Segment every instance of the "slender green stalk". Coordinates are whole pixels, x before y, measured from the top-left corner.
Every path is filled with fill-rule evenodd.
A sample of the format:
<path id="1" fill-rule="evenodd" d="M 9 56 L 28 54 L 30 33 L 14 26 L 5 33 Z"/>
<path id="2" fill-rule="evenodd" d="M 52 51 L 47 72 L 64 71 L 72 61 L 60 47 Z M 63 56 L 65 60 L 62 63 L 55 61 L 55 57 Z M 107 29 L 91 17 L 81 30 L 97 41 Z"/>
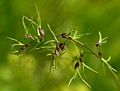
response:
<path id="1" fill-rule="evenodd" d="M 92 87 L 83 79 L 83 78 L 80 73 L 78 69 L 76 69 L 77 72 L 82 81 L 90 88 Z"/>
<path id="2" fill-rule="evenodd" d="M 5 37 L 7 38 L 18 43 L 19 45 L 23 45 L 23 43 L 22 43 L 16 39 L 9 37 Z"/>
<path id="3" fill-rule="evenodd" d="M 55 42 L 55 40 L 50 40 L 44 43 L 45 45 L 49 43 Z"/>
<path id="4" fill-rule="evenodd" d="M 116 71 L 113 67 L 112 69 L 112 65 L 111 67 L 107 62 L 107 61 L 102 58 L 101 58 L 94 52 L 90 49 L 84 44 L 83 43 L 78 41 L 71 38 L 72 41 L 81 45 L 87 49 L 88 50 L 100 60 L 105 63 L 108 68 L 110 71 L 112 75 L 114 80 L 120 90 L 120 84 L 119 80 L 117 76 L 114 72 L 115 71 L 116 73 Z"/>
<path id="5" fill-rule="evenodd" d="M 100 57 L 89 48 L 84 44 L 82 42 L 75 40 L 71 38 L 72 41 L 77 43 L 81 45 L 87 49 L 88 50 L 94 55 L 98 58 Z"/>
<path id="6" fill-rule="evenodd" d="M 49 24 L 47 24 L 49 29 L 53 36 L 56 42 L 59 42 L 56 36 L 52 30 Z"/>
<path id="7" fill-rule="evenodd" d="M 68 88 L 69 87 L 73 80 L 74 79 L 76 78 L 77 74 L 77 73 L 76 71 L 70 80 L 68 84 Z"/>
<path id="8" fill-rule="evenodd" d="M 118 79 L 117 75 L 112 71 L 116 71 L 115 72 L 117 71 L 109 65 L 106 61 L 105 59 L 101 58 L 101 59 L 107 66 L 110 71 L 114 76 L 117 80 L 118 80 Z"/>
<path id="9" fill-rule="evenodd" d="M 35 6 L 38 18 L 37 18 L 39 25 L 38 25 L 40 29 L 41 27 L 41 21 L 40 14 L 38 10 L 36 3 Z"/>
<path id="10" fill-rule="evenodd" d="M 56 67 L 56 63 L 55 59 L 53 59 L 50 66 L 49 75 L 49 80 L 51 78 L 52 74 L 54 72 L 53 69 L 54 71 Z"/>
<path id="11" fill-rule="evenodd" d="M 88 66 L 84 63 L 82 63 L 85 67 L 93 72 L 98 73 L 98 72 Z"/>
<path id="12" fill-rule="evenodd" d="M 31 22 L 38 27 L 39 25 L 37 23 L 25 16 L 22 17 L 24 18 Z"/>
<path id="13" fill-rule="evenodd" d="M 22 17 L 22 22 L 25 32 L 25 34 L 29 34 L 29 32 L 28 28 L 27 28 L 24 20 L 25 18 L 25 16 Z"/>

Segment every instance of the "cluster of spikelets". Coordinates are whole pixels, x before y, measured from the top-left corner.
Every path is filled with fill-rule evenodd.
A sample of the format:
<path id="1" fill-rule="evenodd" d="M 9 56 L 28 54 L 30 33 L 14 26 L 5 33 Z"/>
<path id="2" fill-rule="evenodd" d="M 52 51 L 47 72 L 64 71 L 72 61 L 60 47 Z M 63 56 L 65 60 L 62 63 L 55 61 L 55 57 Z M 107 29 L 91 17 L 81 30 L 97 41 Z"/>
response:
<path id="1" fill-rule="evenodd" d="M 115 73 L 116 72 L 118 72 L 109 64 L 107 63 L 110 61 L 111 57 L 108 57 L 108 59 L 104 59 L 102 54 L 100 50 L 101 45 L 105 43 L 106 43 L 106 41 L 107 37 L 103 38 L 101 32 L 99 32 L 99 39 L 97 40 L 96 47 L 98 52 L 96 53 L 86 46 L 86 45 L 77 39 L 81 38 L 83 36 L 89 34 L 78 34 L 77 30 L 71 30 L 70 32 L 66 33 L 65 32 L 60 34 L 56 36 L 54 32 L 52 30 L 49 24 L 47 24 L 48 27 L 50 31 L 54 38 L 47 41 L 45 41 L 45 31 L 43 27 L 41 25 L 41 21 L 39 13 L 37 7 L 36 9 L 38 17 L 37 18 L 37 22 L 33 21 L 33 19 L 25 16 L 23 16 L 22 21 L 25 32 L 24 39 L 25 37 L 25 43 L 23 43 L 16 39 L 9 37 L 6 38 L 10 38 L 8 39 L 12 40 L 15 42 L 11 47 L 11 54 L 20 55 L 26 53 L 27 53 L 38 50 L 41 51 L 42 49 L 47 50 L 51 53 L 46 55 L 48 55 L 52 56 L 50 68 L 50 75 L 52 70 L 53 71 L 56 67 L 56 58 L 59 57 L 65 53 L 67 49 L 67 42 L 72 42 L 79 46 L 80 47 L 80 51 L 79 56 L 76 56 L 73 60 L 74 64 L 73 68 L 75 73 L 74 74 L 71 78 L 68 84 L 69 87 L 73 79 L 75 79 L 77 75 L 78 75 L 85 84 L 89 87 L 91 87 L 84 79 L 80 73 L 79 71 L 80 67 L 81 69 L 82 67 L 84 71 L 84 67 L 85 67 L 91 71 L 95 73 L 99 73 L 93 69 L 85 64 L 84 61 L 84 49 L 86 49 L 92 54 L 96 56 L 103 64 L 103 65 L 107 67 L 114 77 L 114 78 L 118 79 Z M 35 30 L 34 33 L 30 33 L 30 31 L 29 27 L 26 26 L 25 20 L 29 22 L 32 27 L 33 30 Z M 59 40 L 63 39 L 63 41 L 62 42 Z"/>

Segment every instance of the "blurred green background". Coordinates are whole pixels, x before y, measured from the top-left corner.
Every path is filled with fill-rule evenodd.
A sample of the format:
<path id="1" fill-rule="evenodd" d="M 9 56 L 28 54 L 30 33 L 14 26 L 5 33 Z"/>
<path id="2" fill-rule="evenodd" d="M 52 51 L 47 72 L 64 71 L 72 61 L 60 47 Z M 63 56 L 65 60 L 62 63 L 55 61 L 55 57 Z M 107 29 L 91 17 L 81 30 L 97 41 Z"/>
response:
<path id="1" fill-rule="evenodd" d="M 62 60 L 57 68 L 53 77 L 51 80 L 48 80 L 48 73 L 50 61 L 50 57 L 46 57 L 45 53 L 21 56 L 19 57 L 9 54 L 9 50 L 12 43 L 11 40 L 6 39 L 6 36 L 16 38 L 22 41 L 24 34 L 23 28 L 21 20 L 23 15 L 29 17 L 33 16 L 34 18 L 36 17 L 35 4 L 36 3 L 39 9 L 43 25 L 49 23 L 56 34 L 60 33 L 62 31 L 66 31 L 70 28 L 74 28 L 78 29 L 80 33 L 85 33 L 90 31 L 91 35 L 87 37 L 84 37 L 85 43 L 91 48 L 95 51 L 95 45 L 98 35 L 98 31 L 101 31 L 103 35 L 108 37 L 108 42 L 102 47 L 106 59 L 109 55 L 113 57 L 110 63 L 118 72 L 116 73 L 120 79 L 120 22 L 120 0 L 0 0 L 0 91 L 97 91 L 119 91 L 110 73 L 108 72 L 103 76 L 102 68 L 99 61 L 91 55 L 87 55 L 86 60 L 90 61 L 86 63 L 91 67 L 94 68 L 100 72 L 99 74 L 94 74 L 88 70 L 86 70 L 86 79 L 88 83 L 92 86 L 92 89 L 87 88 L 81 81 L 78 76 L 72 83 L 70 88 L 66 87 L 70 78 L 73 74 L 68 67 L 64 64 L 68 60 Z M 74 55 L 73 50 L 75 50 L 71 48 L 70 55 Z M 46 34 L 50 35 L 49 33 Z"/>

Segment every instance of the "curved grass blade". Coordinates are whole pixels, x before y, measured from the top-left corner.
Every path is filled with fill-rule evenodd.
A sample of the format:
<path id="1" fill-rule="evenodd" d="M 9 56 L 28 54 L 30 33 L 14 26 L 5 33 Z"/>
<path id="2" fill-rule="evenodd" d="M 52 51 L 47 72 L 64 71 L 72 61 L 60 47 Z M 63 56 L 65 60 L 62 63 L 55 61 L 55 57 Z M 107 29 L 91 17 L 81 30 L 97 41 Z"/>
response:
<path id="1" fill-rule="evenodd" d="M 84 83 L 90 88 L 92 87 L 82 78 L 82 77 L 78 69 L 76 70 L 79 76 Z"/>
<path id="2" fill-rule="evenodd" d="M 98 73 L 98 72 L 88 66 L 84 63 L 82 63 L 85 67 L 93 72 Z"/>
<path id="3" fill-rule="evenodd" d="M 49 24 L 47 24 L 48 27 L 54 38 L 56 42 L 59 42 L 56 36 L 52 30 Z"/>
<path id="4" fill-rule="evenodd" d="M 111 65 L 109 65 L 105 59 L 101 58 L 101 59 L 106 65 L 115 78 L 118 80 L 118 76 L 114 73 L 114 71 L 117 72 Z"/>
<path id="5" fill-rule="evenodd" d="M 52 46 L 41 46 L 43 47 L 39 47 L 41 48 L 48 49 L 52 49 L 56 47 Z"/>
<path id="6" fill-rule="evenodd" d="M 108 41 L 106 40 L 107 38 L 108 37 L 102 38 L 102 35 L 100 31 L 99 33 L 99 41 L 98 42 L 101 46 L 104 42 L 105 43 Z"/>
<path id="7" fill-rule="evenodd" d="M 55 40 L 50 40 L 44 43 L 45 45 L 49 43 L 55 42 Z"/>
<path id="8" fill-rule="evenodd" d="M 99 43 L 103 42 L 102 41 L 102 35 L 100 31 L 99 33 Z"/>
<path id="9" fill-rule="evenodd" d="M 73 76 L 71 78 L 68 84 L 68 88 L 72 82 L 76 77 L 77 76 L 77 72 L 75 72 Z"/>
<path id="10" fill-rule="evenodd" d="M 22 23 L 25 31 L 25 34 L 29 34 L 29 31 L 27 27 L 26 28 L 25 20 L 24 22 L 25 17 L 23 15 L 22 19 Z"/>
<path id="11" fill-rule="evenodd" d="M 40 29 L 41 27 L 41 20 L 39 11 L 36 4 L 35 5 L 35 6 L 37 14 L 37 20 L 39 24 L 38 25 Z"/>
<path id="12" fill-rule="evenodd" d="M 84 70 L 85 66 L 82 64 L 81 63 L 83 74 L 84 78 L 86 78 L 85 69 Z"/>
<path id="13" fill-rule="evenodd" d="M 9 37 L 5 37 L 7 38 L 18 43 L 19 45 L 23 45 L 23 43 L 22 43 L 18 40 L 14 38 Z"/>
<path id="14" fill-rule="evenodd" d="M 23 16 L 25 19 L 32 23 L 38 27 L 38 24 L 31 19 L 27 18 L 29 17 Z"/>
<path id="15" fill-rule="evenodd" d="M 50 66 L 49 77 L 50 79 L 52 75 L 52 74 L 54 71 L 56 67 L 56 61 L 57 60 L 53 59 Z"/>
<path id="16" fill-rule="evenodd" d="M 103 73 L 105 76 L 106 70 L 105 69 L 105 65 L 103 61 L 102 65 L 103 69 Z"/>
<path id="17" fill-rule="evenodd" d="M 104 63 L 112 70 L 115 72 L 117 72 L 117 70 L 112 67 L 108 62 L 108 60 L 106 60 L 103 58 L 101 58 Z"/>

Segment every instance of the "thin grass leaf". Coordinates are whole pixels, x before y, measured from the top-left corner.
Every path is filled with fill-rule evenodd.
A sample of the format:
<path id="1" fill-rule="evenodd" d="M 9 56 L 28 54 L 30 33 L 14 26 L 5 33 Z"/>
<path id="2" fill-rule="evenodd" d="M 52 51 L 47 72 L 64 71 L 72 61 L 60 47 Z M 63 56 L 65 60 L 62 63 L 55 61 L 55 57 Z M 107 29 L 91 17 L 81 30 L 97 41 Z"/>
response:
<path id="1" fill-rule="evenodd" d="M 28 29 L 31 28 L 32 28 L 32 30 L 36 33 L 37 33 L 35 25 L 31 22 L 30 23 L 30 24 L 28 28 Z M 33 16 L 31 16 L 31 20 L 33 20 Z M 38 38 L 38 37 L 37 36 L 37 38 Z"/>
<path id="2" fill-rule="evenodd" d="M 75 42 L 85 47 L 83 43 L 79 41 L 72 38 L 71 40 L 74 42 Z"/>
<path id="3" fill-rule="evenodd" d="M 87 36 L 91 34 L 92 33 L 82 33 L 84 34 L 79 34 L 81 39 L 82 36 Z"/>
<path id="4" fill-rule="evenodd" d="M 110 68 L 115 72 L 116 72 L 118 71 L 111 66 L 111 65 L 106 62 L 106 65 Z"/>
<path id="5" fill-rule="evenodd" d="M 47 56 L 51 56 L 53 54 L 49 53 L 51 54 L 47 54 Z"/>
<path id="6" fill-rule="evenodd" d="M 36 33 L 37 33 L 36 29 L 33 23 L 32 24 L 32 28 L 35 32 Z"/>
<path id="7" fill-rule="evenodd" d="M 102 40 L 102 44 L 108 43 L 107 42 L 107 40 L 103 41 Z"/>
<path id="8" fill-rule="evenodd" d="M 49 76 L 49 80 L 51 78 L 54 71 L 55 70 L 54 67 L 50 67 Z"/>
<path id="9" fill-rule="evenodd" d="M 15 54 L 19 52 L 18 50 L 14 50 L 14 53 L 12 50 L 11 54 Z"/>
<path id="10" fill-rule="evenodd" d="M 34 28 L 36 30 L 33 25 L 37 26 L 37 28 L 41 28 L 41 21 L 40 16 L 36 5 L 36 11 L 38 15 L 38 23 L 40 24 L 38 24 L 31 19 L 25 16 L 22 16 L 24 17 L 22 18 L 27 20 L 32 23 L 33 30 Z M 30 34 L 28 33 L 29 31 L 24 22 L 24 20 L 23 21 L 23 25 L 27 34 Z M 37 42 L 40 42 L 38 36 L 34 38 L 37 39 Z M 39 35 L 40 35 L 38 30 L 37 33 Z"/>
<path id="11" fill-rule="evenodd" d="M 91 33 L 86 33 L 83 35 L 88 36 L 86 35 L 91 35 Z"/>
<path id="12" fill-rule="evenodd" d="M 85 66 L 82 64 L 82 69 L 84 74 L 85 69 L 84 71 Z"/>
<path id="13" fill-rule="evenodd" d="M 101 59 L 106 65 L 115 78 L 118 80 L 118 76 L 114 73 L 114 71 L 117 72 L 111 65 L 109 65 L 105 59 L 101 58 Z"/>
<path id="14" fill-rule="evenodd" d="M 75 39 L 77 39 L 81 38 L 81 35 L 76 35 Z"/>
<path id="15" fill-rule="evenodd" d="M 99 45 L 101 45 L 107 42 L 107 40 L 105 40 L 109 37 L 102 38 L 102 35 L 100 31 L 99 33 L 99 42 L 98 40 Z"/>
<path id="16" fill-rule="evenodd" d="M 36 43 L 40 43 L 39 38 L 40 37 L 36 36 L 34 36 L 34 39 L 38 42 Z M 37 34 L 38 35 L 38 31 Z"/>
<path id="17" fill-rule="evenodd" d="M 109 62 L 111 60 L 111 56 L 110 55 L 106 61 Z"/>
<path id="18" fill-rule="evenodd" d="M 106 64 L 109 69 L 116 79 L 118 80 L 118 76 L 113 72 L 115 71 L 116 73 L 116 70 L 107 64 Z"/>
<path id="19" fill-rule="evenodd" d="M 33 25 L 33 23 L 31 21 L 27 28 L 30 29 L 31 25 Z M 32 15 L 30 19 L 33 20 L 33 16 Z"/>
<path id="20" fill-rule="evenodd" d="M 29 34 L 29 32 L 28 28 L 27 28 L 24 20 L 25 18 L 25 16 L 22 17 L 22 22 L 25 32 L 25 34 Z"/>
<path id="21" fill-rule="evenodd" d="M 56 35 L 54 33 L 51 28 L 49 24 L 47 24 L 49 29 L 53 36 L 56 42 L 59 42 L 57 39 Z"/>
<path id="22" fill-rule="evenodd" d="M 50 66 L 49 77 L 50 79 L 51 77 L 51 76 L 54 71 L 56 67 L 56 63 L 55 59 L 53 59 Z"/>
<path id="23" fill-rule="evenodd" d="M 74 32 L 73 37 L 74 38 L 75 38 L 77 34 L 77 30 L 74 30 L 76 31 L 72 31 Z"/>
<path id="24" fill-rule="evenodd" d="M 80 36 L 76 34 L 78 34 L 77 30 L 73 30 L 68 34 L 74 39 L 79 39 L 80 37 Z"/>
<path id="25" fill-rule="evenodd" d="M 44 43 L 45 45 L 52 42 L 52 43 L 56 41 L 54 40 L 50 40 Z"/>
<path id="26" fill-rule="evenodd" d="M 76 77 L 77 76 L 77 72 L 76 71 L 69 81 L 68 86 L 69 87 L 72 82 Z"/>
<path id="27" fill-rule="evenodd" d="M 90 33 L 84 33 L 86 34 L 81 34 L 77 35 L 76 33 L 76 37 L 75 35 L 74 39 L 78 39 L 82 37 L 82 36 L 86 36 L 92 34 Z"/>
<path id="28" fill-rule="evenodd" d="M 56 47 L 53 46 L 43 46 L 40 48 L 48 49 L 52 48 L 51 49 Z"/>
<path id="29" fill-rule="evenodd" d="M 99 33 L 99 43 L 103 42 L 102 41 L 102 35 L 100 31 Z"/>
<path id="30" fill-rule="evenodd" d="M 11 46 L 12 48 L 16 46 L 21 46 L 21 44 L 14 44 Z M 24 45 L 23 43 L 22 45 Z"/>
<path id="31" fill-rule="evenodd" d="M 6 37 L 6 38 L 16 42 L 20 42 L 18 40 L 10 37 Z"/>
<path id="32" fill-rule="evenodd" d="M 106 72 L 105 69 L 105 64 L 103 63 L 102 64 L 104 76 Z"/>
<path id="33" fill-rule="evenodd" d="M 98 73 L 98 72 L 88 66 L 84 63 L 82 63 L 85 67 L 93 72 Z"/>
<path id="34" fill-rule="evenodd" d="M 23 16 L 25 19 L 32 23 L 38 27 L 38 24 L 31 19 L 27 18 L 29 17 Z"/>
<path id="35" fill-rule="evenodd" d="M 82 67 L 83 76 L 86 78 L 85 69 L 84 70 L 85 66 L 82 64 L 81 63 Z"/>
<path id="36" fill-rule="evenodd" d="M 29 50 L 28 53 L 33 51 L 37 51 L 41 49 L 39 48 L 33 48 Z"/>
<path id="37" fill-rule="evenodd" d="M 29 50 L 29 52 L 33 51 L 37 50 L 36 51 L 41 49 L 42 48 L 37 48 L 37 46 L 41 43 L 37 42 L 33 48 Z"/>
<path id="38" fill-rule="evenodd" d="M 20 47 L 24 45 L 25 44 L 13 44 L 11 47 L 11 54 L 13 54 L 17 55 L 23 53 L 19 50 L 21 49 L 17 49 L 14 47 L 19 46 L 20 46 Z"/>
<path id="39" fill-rule="evenodd" d="M 35 6 L 37 14 L 37 20 L 39 24 L 38 25 L 40 29 L 41 27 L 41 20 L 39 11 L 36 4 L 35 5 Z"/>
<path id="40" fill-rule="evenodd" d="M 79 76 L 84 83 L 90 88 L 92 87 L 83 79 L 83 78 L 80 73 L 78 69 L 76 70 Z"/>
<path id="41" fill-rule="evenodd" d="M 104 58 L 101 58 L 104 63 L 110 68 L 114 71 L 117 72 L 117 70 L 112 67 L 108 62 L 108 60 L 112 59 L 110 58 L 109 57 L 106 61 Z"/>
<path id="42" fill-rule="evenodd" d="M 22 43 L 18 40 L 14 38 L 9 37 L 5 37 L 7 38 L 18 43 L 19 45 L 23 45 L 23 43 Z"/>
<path id="43" fill-rule="evenodd" d="M 102 41 L 104 41 L 109 37 L 104 37 L 106 38 L 102 38 Z"/>
<path id="44" fill-rule="evenodd" d="M 12 54 L 14 50 L 15 54 L 16 52 L 20 52 L 14 47 L 11 47 Z"/>

